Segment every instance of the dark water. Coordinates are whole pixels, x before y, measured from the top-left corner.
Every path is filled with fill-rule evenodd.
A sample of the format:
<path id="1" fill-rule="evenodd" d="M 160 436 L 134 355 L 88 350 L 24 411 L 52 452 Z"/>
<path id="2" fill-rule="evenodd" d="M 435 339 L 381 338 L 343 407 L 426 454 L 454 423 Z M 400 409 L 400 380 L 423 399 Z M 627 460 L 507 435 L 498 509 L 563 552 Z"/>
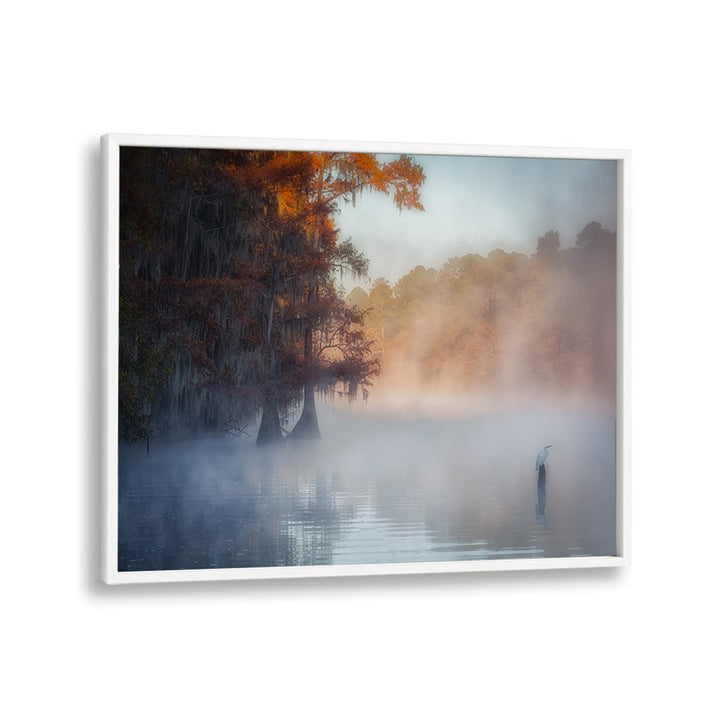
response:
<path id="1" fill-rule="evenodd" d="M 612 417 L 581 413 L 535 413 L 487 416 L 458 420 L 400 419 L 326 411 L 321 415 L 322 443 L 308 446 L 288 443 L 274 450 L 257 449 L 251 439 L 224 438 L 153 445 L 149 458 L 141 445 L 119 447 L 119 571 L 405 562 L 530 557 L 615 555 L 615 425 Z M 544 473 L 535 471 L 535 458 L 540 447 L 553 442 Z"/>

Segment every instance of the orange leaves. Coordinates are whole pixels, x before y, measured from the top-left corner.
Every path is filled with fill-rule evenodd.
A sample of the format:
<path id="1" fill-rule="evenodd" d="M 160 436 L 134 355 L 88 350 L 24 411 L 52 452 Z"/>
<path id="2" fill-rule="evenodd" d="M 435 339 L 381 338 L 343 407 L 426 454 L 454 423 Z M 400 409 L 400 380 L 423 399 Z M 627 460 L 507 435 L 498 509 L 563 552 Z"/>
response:
<path id="1" fill-rule="evenodd" d="M 424 171 L 408 156 L 404 155 L 382 164 L 375 154 L 350 152 L 241 151 L 235 151 L 232 160 L 226 160 L 220 167 L 236 190 L 248 196 L 247 202 L 254 206 L 264 198 L 275 205 L 279 218 L 303 223 L 314 247 L 318 249 L 321 238 L 328 243 L 338 232 L 332 217 L 337 212 L 340 199 L 354 202 L 360 193 L 367 191 L 393 195 L 393 201 L 399 209 L 424 209 L 420 199 L 420 190 L 425 180 Z"/>
<path id="2" fill-rule="evenodd" d="M 297 217 L 303 212 L 303 199 L 291 185 L 278 187 L 276 194 L 279 214 L 282 217 Z"/>
<path id="3" fill-rule="evenodd" d="M 395 189 L 393 199 L 397 207 L 401 210 L 405 208 L 423 210 L 425 209 L 420 201 L 420 188 L 426 179 L 422 167 L 414 163 L 408 155 L 402 155 L 398 159 L 387 164 L 384 169 L 388 175 L 389 182 Z"/>
<path id="4" fill-rule="evenodd" d="M 335 212 L 337 200 L 344 199 L 354 202 L 357 195 L 367 190 L 381 193 L 386 195 L 393 191 L 393 199 L 398 208 L 424 210 L 420 198 L 420 189 L 424 182 L 425 176 L 421 166 L 413 162 L 409 156 L 403 155 L 392 161 L 382 164 L 374 153 L 313 153 L 314 157 L 316 202 L 325 201 L 325 213 Z"/>
<path id="5" fill-rule="evenodd" d="M 368 177 L 377 176 L 381 171 L 381 167 L 377 159 L 376 155 L 369 153 L 350 153 L 345 157 L 348 164 L 355 167 L 358 173 L 363 174 Z"/>

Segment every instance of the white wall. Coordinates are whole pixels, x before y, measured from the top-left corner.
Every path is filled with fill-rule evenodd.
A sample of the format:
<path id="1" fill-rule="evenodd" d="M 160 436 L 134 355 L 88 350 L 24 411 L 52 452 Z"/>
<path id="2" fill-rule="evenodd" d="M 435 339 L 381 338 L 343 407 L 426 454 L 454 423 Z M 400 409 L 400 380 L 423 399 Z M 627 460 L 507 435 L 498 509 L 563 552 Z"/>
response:
<path id="1" fill-rule="evenodd" d="M 546 2 L 406 4 L 295 3 L 290 9 L 263 4 L 177 2 L 157 11 L 150 2 L 13 4 L 4 12 L 2 54 L 5 145 L 0 153 L 3 211 L 2 347 L 3 417 L 2 542 L 5 576 L 2 648 L 6 663 L 0 704 L 16 706 L 6 717 L 409 717 L 694 717 L 709 716 L 718 703 L 710 684 L 716 680 L 717 616 L 718 400 L 719 170 L 717 88 L 718 50 L 709 2 L 639 4 Z M 625 570 L 105 588 L 98 581 L 98 178 L 98 137 L 106 132 L 127 132 L 631 148 L 633 152 L 632 251 L 633 565 Z"/>

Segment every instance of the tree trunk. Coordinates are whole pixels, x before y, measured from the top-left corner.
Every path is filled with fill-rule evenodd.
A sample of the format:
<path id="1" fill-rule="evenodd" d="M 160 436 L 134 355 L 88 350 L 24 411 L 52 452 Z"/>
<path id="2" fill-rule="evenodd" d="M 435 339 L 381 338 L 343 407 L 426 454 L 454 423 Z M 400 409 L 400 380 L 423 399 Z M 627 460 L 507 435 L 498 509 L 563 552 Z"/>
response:
<path id="1" fill-rule="evenodd" d="M 282 432 L 279 415 L 277 389 L 271 389 L 263 404 L 261 421 L 256 442 L 259 445 L 278 442 L 284 439 Z M 266 381 L 274 386 L 277 380 L 276 376 L 277 368 L 277 357 L 276 348 L 274 344 L 273 323 L 277 290 L 279 283 L 279 266 L 276 265 L 273 271 L 269 294 L 270 295 L 266 329 Z"/>
<path id="2" fill-rule="evenodd" d="M 278 442 L 284 440 L 281 428 L 277 403 L 273 398 L 265 402 L 262 411 L 262 417 L 260 426 L 257 437 L 256 444 L 260 445 Z"/>
<path id="3" fill-rule="evenodd" d="M 300 418 L 290 434 L 291 439 L 321 439 L 316 409 L 314 390 L 314 384 L 311 380 L 304 383 L 304 394 L 303 409 Z M 306 363 L 309 364 L 312 359 L 312 329 L 308 327 L 305 331 L 305 355 Z"/>
<path id="4" fill-rule="evenodd" d="M 304 385 L 304 397 L 303 410 L 300 418 L 290 434 L 290 439 L 311 440 L 317 440 L 321 438 L 317 416 L 313 383 L 309 382 Z"/>

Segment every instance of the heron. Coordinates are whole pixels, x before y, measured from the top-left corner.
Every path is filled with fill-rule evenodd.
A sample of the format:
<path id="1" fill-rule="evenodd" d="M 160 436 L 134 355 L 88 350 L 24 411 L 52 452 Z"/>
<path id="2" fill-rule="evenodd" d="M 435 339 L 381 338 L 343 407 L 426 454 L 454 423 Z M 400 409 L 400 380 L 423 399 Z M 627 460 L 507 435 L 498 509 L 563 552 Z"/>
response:
<path id="1" fill-rule="evenodd" d="M 549 454 L 549 448 L 552 447 L 552 444 L 543 447 L 538 453 L 536 460 L 536 470 L 540 470 L 540 468 L 544 468 L 545 462 Z"/>

